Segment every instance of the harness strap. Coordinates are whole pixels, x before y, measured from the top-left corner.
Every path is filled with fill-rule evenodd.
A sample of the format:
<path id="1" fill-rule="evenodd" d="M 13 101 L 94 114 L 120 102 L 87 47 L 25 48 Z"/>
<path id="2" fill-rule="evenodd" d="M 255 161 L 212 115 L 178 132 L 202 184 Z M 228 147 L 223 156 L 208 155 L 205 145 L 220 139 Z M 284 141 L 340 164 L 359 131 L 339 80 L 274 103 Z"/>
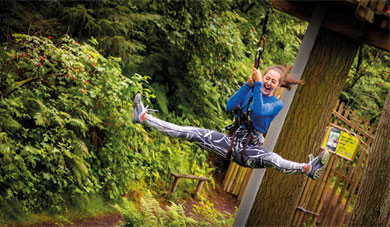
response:
<path id="1" fill-rule="evenodd" d="M 249 143 L 249 140 L 250 142 L 253 138 L 253 135 L 252 130 L 249 130 L 247 138 L 244 145 L 243 149 L 241 153 L 241 160 L 243 165 L 244 161 L 244 158 L 246 149 Z"/>
<path id="2" fill-rule="evenodd" d="M 238 128 L 236 129 L 235 129 L 232 135 L 231 141 L 229 147 L 226 158 L 229 159 L 231 159 L 232 149 L 234 142 L 236 134 Z"/>

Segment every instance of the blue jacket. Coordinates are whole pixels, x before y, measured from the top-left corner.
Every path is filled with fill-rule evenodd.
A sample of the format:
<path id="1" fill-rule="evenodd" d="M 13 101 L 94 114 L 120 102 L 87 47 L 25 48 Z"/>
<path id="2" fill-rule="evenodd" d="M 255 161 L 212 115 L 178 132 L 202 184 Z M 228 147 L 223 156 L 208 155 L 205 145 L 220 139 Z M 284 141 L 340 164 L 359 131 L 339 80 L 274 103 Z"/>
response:
<path id="1" fill-rule="evenodd" d="M 262 133 L 266 132 L 270 124 L 283 107 L 283 102 L 274 96 L 264 96 L 262 93 L 262 82 L 255 82 L 254 85 L 253 97 L 253 101 L 249 107 L 252 111 L 250 118 L 255 128 Z M 252 89 L 248 83 L 246 82 L 228 101 L 226 105 L 227 110 L 230 111 L 236 109 L 239 105 L 241 108 L 247 105 L 250 98 Z M 244 108 L 243 112 L 247 112 L 247 108 Z"/>

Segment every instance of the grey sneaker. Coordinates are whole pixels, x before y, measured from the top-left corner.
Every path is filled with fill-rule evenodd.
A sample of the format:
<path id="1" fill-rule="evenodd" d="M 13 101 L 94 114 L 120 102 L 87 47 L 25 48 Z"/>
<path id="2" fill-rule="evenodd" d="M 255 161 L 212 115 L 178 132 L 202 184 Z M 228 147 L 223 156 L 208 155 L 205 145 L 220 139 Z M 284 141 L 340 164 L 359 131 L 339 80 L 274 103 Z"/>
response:
<path id="1" fill-rule="evenodd" d="M 323 171 L 326 167 L 328 163 L 330 155 L 328 151 L 326 150 L 325 150 L 318 156 L 314 158 L 313 157 L 310 153 L 309 158 L 309 170 L 307 174 L 310 177 L 315 180 L 318 180 L 321 175 Z"/>
<path id="2" fill-rule="evenodd" d="M 142 123 L 141 119 L 144 113 L 147 112 L 147 109 L 143 106 L 141 98 L 141 94 L 139 92 L 135 97 L 134 102 L 133 117 L 132 121 L 134 122 L 132 123 Z"/>

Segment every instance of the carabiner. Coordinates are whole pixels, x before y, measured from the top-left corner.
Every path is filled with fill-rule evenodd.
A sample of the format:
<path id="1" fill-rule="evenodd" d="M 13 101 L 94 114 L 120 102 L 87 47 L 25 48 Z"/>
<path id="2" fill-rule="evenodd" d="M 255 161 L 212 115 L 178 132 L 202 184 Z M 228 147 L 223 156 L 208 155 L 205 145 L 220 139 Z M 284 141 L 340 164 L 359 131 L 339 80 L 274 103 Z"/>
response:
<path id="1" fill-rule="evenodd" d="M 257 70 L 259 66 L 260 65 L 261 57 L 261 56 L 265 49 L 265 45 L 266 41 L 265 40 L 265 36 L 262 36 L 258 43 L 258 47 L 255 55 L 255 62 L 254 66 Z M 261 46 L 262 40 L 263 41 L 262 48 Z"/>

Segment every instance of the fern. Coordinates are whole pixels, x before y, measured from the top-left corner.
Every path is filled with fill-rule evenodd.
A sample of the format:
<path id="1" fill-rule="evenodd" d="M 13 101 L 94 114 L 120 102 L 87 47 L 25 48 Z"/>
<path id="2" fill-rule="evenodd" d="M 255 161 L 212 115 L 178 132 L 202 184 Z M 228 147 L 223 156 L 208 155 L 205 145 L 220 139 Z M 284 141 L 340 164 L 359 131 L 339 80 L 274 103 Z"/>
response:
<path id="1" fill-rule="evenodd" d="M 83 141 L 79 139 L 74 139 L 76 140 L 72 140 L 73 147 L 75 148 L 75 153 L 80 154 L 82 152 L 88 155 L 89 155 L 88 147 L 86 145 Z"/>
<path id="2" fill-rule="evenodd" d="M 80 119 L 72 118 L 66 120 L 66 124 L 68 124 L 76 129 L 78 129 L 84 136 L 88 129 L 86 126 L 84 121 Z"/>
<path id="3" fill-rule="evenodd" d="M 99 31 L 100 30 L 100 26 L 96 23 L 95 18 L 91 15 L 94 11 L 91 9 L 86 9 L 84 5 L 80 4 L 76 6 L 78 7 L 65 7 L 63 11 L 64 15 L 63 20 L 67 21 L 71 23 L 75 29 L 75 32 L 80 32 L 84 30 L 84 29 L 88 31 L 88 35 L 95 31 Z"/>
<path id="4" fill-rule="evenodd" d="M 166 91 L 165 87 L 157 83 L 154 83 L 150 85 L 153 89 L 155 96 L 156 94 L 157 99 L 157 103 L 164 114 L 168 114 L 168 100 L 165 94 L 166 94 L 167 91 Z"/>
<path id="5" fill-rule="evenodd" d="M 45 126 L 49 125 L 50 121 L 48 119 L 47 112 L 38 112 L 34 114 L 34 116 L 35 122 L 37 126 Z"/>
<path id="6" fill-rule="evenodd" d="M 0 132 L 0 143 L 5 143 L 7 140 L 7 133 L 3 132 Z"/>
<path id="7" fill-rule="evenodd" d="M 22 127 L 22 126 L 18 121 L 13 118 L 9 116 L 1 116 L 0 114 L 0 126 L 2 130 L 11 132 L 15 132 L 21 129 Z"/>
<path id="8" fill-rule="evenodd" d="M 139 205 L 129 201 L 127 199 L 123 199 L 123 206 L 117 205 L 114 206 L 120 211 L 126 222 L 124 226 L 132 226 L 136 227 L 141 226 L 188 226 L 195 225 L 196 221 L 190 217 L 186 217 L 184 210 L 182 206 L 174 203 L 164 209 L 160 205 L 158 201 L 152 197 L 150 191 L 147 191 L 144 197 L 142 197 Z M 140 207 L 137 209 L 138 205 Z"/>

